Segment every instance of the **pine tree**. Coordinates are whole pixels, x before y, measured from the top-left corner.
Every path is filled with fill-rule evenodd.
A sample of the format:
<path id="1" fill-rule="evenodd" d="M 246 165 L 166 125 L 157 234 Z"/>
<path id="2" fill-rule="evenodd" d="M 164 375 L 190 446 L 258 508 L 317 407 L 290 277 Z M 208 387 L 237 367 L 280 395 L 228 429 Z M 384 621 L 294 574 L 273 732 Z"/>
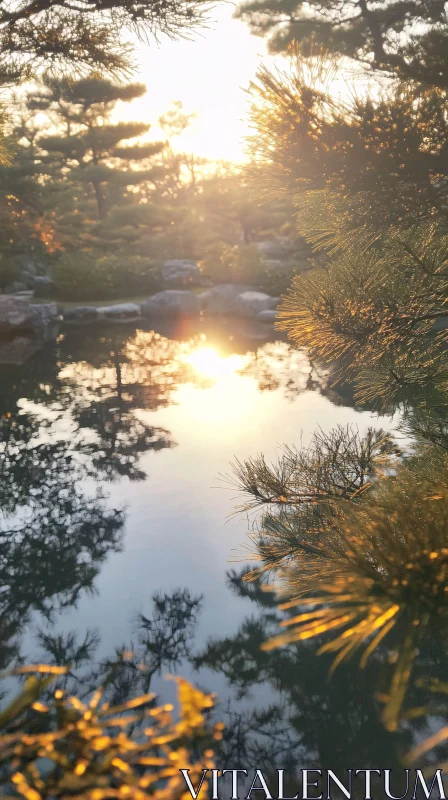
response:
<path id="1" fill-rule="evenodd" d="M 436 89 L 419 96 L 414 88 L 402 89 L 379 99 L 358 99 L 348 106 L 331 97 L 322 86 L 326 71 L 325 54 L 321 53 L 310 69 L 298 60 L 294 74 L 275 77 L 263 70 L 252 90 L 254 98 L 252 112 L 257 131 L 252 142 L 257 161 L 257 175 L 268 192 L 293 193 L 298 230 L 320 256 L 313 269 L 293 279 L 292 285 L 279 310 L 279 323 L 298 345 L 311 349 L 316 356 L 339 367 L 341 376 L 356 380 L 360 402 L 379 401 L 386 409 L 389 402 L 403 402 L 411 391 L 446 390 L 447 363 L 446 329 L 433 336 L 434 325 L 446 317 L 448 241 L 447 164 L 448 133 L 444 101 Z"/>
<path id="2" fill-rule="evenodd" d="M 315 0 L 311 3 L 303 3 L 299 0 L 243 0 L 236 12 L 236 16 L 246 22 L 254 34 L 268 37 L 270 52 L 286 52 L 293 41 L 301 44 L 306 55 L 311 37 L 331 52 L 354 59 L 360 67 L 368 67 L 406 80 L 411 79 L 444 89 L 448 89 L 448 22 L 444 3 L 440 0 L 434 0 L 429 3 L 417 2 L 410 5 L 397 0 L 380 5 L 369 0 L 352 0 L 342 3 L 338 0 Z"/>
<path id="3" fill-rule="evenodd" d="M 48 153 L 53 162 L 58 161 L 62 170 L 70 169 L 70 178 L 90 187 L 94 192 L 98 219 L 103 219 L 112 204 L 117 205 L 127 186 L 136 186 L 154 176 L 154 168 L 138 169 L 137 167 L 162 150 L 164 145 L 160 142 L 129 145 L 129 141 L 142 136 L 149 131 L 150 126 L 146 123 L 132 122 L 111 123 L 111 117 L 118 102 L 129 102 L 145 94 L 146 86 L 139 84 L 115 84 L 105 79 L 91 78 L 74 82 L 47 79 L 43 90 L 34 100 L 38 100 L 41 109 L 54 118 L 58 127 L 66 129 L 55 135 L 41 136 L 38 143 L 41 149 Z"/>
<path id="4" fill-rule="evenodd" d="M 448 238 L 446 187 L 447 128 L 445 95 L 438 88 L 416 85 L 394 88 L 388 95 L 342 103 L 329 95 L 322 82 L 325 53 L 305 68 L 302 63 L 291 77 L 262 72 L 253 90 L 255 173 L 264 192 L 294 194 L 299 232 L 319 253 L 312 271 L 296 276 L 279 309 L 278 327 L 286 329 L 295 343 L 335 370 L 339 379 L 355 382 L 357 401 L 377 405 L 384 413 L 401 412 L 403 428 L 415 438 L 415 453 L 400 452 L 379 431 L 361 439 L 354 431 L 340 429 L 315 436 L 310 448 L 287 448 L 278 463 L 269 467 L 262 456 L 235 465 L 236 483 L 249 499 L 240 510 L 259 509 L 261 513 L 251 534 L 260 566 L 256 574 L 275 573 L 284 608 L 298 608 L 298 614 L 285 623 L 286 630 L 266 644 L 267 648 L 328 634 L 320 652 L 335 653 L 334 665 L 359 652 L 362 665 L 380 645 L 396 652 L 394 673 L 384 699 L 383 721 L 390 730 L 397 729 L 412 675 L 415 656 L 436 636 L 445 637 L 448 620 L 445 588 L 448 574 L 446 527 L 448 518 L 447 401 L 448 377 L 447 318 Z"/>
<path id="5" fill-rule="evenodd" d="M 108 0 L 83 0 L 75 5 L 68 0 L 23 0 L 15 5 L 3 1 L 0 12 L 0 84 L 13 83 L 34 78 L 42 67 L 47 69 L 51 66 L 55 74 L 61 70 L 78 73 L 93 69 L 106 70 L 110 75 L 125 74 L 132 66 L 132 49 L 126 34 L 135 33 L 147 38 L 162 33 L 172 37 L 189 34 L 192 29 L 204 22 L 208 5 L 207 0 L 188 0 L 182 3 L 172 0 L 157 2 L 153 0 Z"/>
<path id="6" fill-rule="evenodd" d="M 366 225 L 381 232 L 390 224 L 410 225 L 423 219 L 448 218 L 448 133 L 446 96 L 439 89 L 414 83 L 388 84 L 374 93 L 357 92 L 356 83 L 348 84 L 348 99 L 343 99 L 333 92 L 333 82 L 343 65 L 322 48 L 314 47 L 311 59 L 304 59 L 297 50 L 288 69 L 274 73 L 262 68 L 250 88 L 252 124 L 255 132 L 249 141 L 251 153 L 256 165 L 253 169 L 257 184 L 269 196 L 296 195 L 300 203 L 303 193 L 318 192 L 341 199 L 338 206 L 334 202 L 323 223 L 336 230 L 348 220 L 351 228 Z M 323 201 L 314 193 L 319 208 L 310 209 L 309 217 L 321 219 Z"/>
<path id="7" fill-rule="evenodd" d="M 154 205 L 155 184 L 164 174 L 164 167 L 158 163 L 164 142 L 134 141 L 146 135 L 150 127 L 146 122 L 113 122 L 113 113 L 118 102 L 128 102 L 145 93 L 145 87 L 139 84 L 119 84 L 95 77 L 79 81 L 56 80 L 47 76 L 42 85 L 26 97 L 22 114 L 15 129 L 20 148 L 10 170 L 5 171 L 5 180 L 15 184 L 14 197 L 22 213 L 17 232 L 22 237 L 21 248 L 38 256 L 36 244 L 44 245 L 43 261 L 53 265 L 60 293 L 80 298 L 87 297 L 127 296 L 156 288 L 157 272 L 150 247 L 140 245 L 171 224 L 170 211 L 161 204 Z M 33 116 L 38 111 L 48 121 L 41 135 L 35 134 Z M 26 223 L 31 226 L 31 233 L 26 237 Z"/>

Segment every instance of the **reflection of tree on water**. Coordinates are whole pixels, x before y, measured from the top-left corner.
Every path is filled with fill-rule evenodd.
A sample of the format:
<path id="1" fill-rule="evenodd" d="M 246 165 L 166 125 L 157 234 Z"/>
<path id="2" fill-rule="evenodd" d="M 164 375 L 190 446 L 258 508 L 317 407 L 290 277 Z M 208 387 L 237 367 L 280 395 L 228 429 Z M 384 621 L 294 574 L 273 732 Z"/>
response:
<path id="1" fill-rule="evenodd" d="M 206 388 L 213 380 L 197 373 L 185 357 L 204 344 L 204 335 L 193 330 L 188 338 L 178 342 L 153 331 L 124 332 L 115 330 L 61 337 L 56 346 L 49 345 L 23 367 L 4 368 L 0 406 L 0 556 L 1 664 L 5 665 L 19 653 L 16 641 L 34 610 L 53 620 L 57 611 L 74 605 L 83 592 L 93 591 L 95 579 L 108 554 L 120 549 L 124 512 L 108 508 L 108 499 L 101 491 L 87 492 L 85 478 L 106 482 L 118 479 L 143 480 L 146 476 L 140 465 L 142 454 L 172 446 L 168 431 L 150 424 L 145 414 L 173 404 L 177 387 L 186 383 Z M 255 353 L 250 341 L 207 332 L 207 342 L 224 353 L 240 353 L 246 362 L 242 374 L 252 376 L 261 391 L 284 390 L 290 397 L 311 387 L 310 380 L 321 380 L 304 359 L 284 343 L 262 345 Z M 179 638 L 175 643 L 177 656 L 169 659 L 167 649 L 160 664 L 141 672 L 124 657 L 119 671 L 115 671 L 114 692 L 126 694 L 144 686 L 149 674 L 188 655 Z M 76 658 L 89 657 L 96 637 L 81 642 Z M 150 620 L 145 642 L 147 659 L 150 637 L 155 633 Z M 61 641 L 59 649 L 72 652 L 76 643 Z M 143 617 L 136 644 L 143 648 Z M 291 373 L 298 375 L 291 384 Z M 191 607 L 190 618 L 197 612 Z"/>
<path id="2" fill-rule="evenodd" d="M 90 496 L 83 491 L 80 483 L 84 475 L 83 469 L 68 450 L 64 441 L 40 442 L 38 438 L 39 425 L 32 415 L 16 413 L 4 417 L 0 422 L 0 508 L 0 607 L 5 626 L 2 634 L 8 639 L 19 633 L 27 622 L 30 611 L 37 611 L 50 619 L 56 610 L 74 605 L 82 592 L 92 590 L 95 577 L 108 553 L 120 548 L 123 513 L 117 510 L 108 510 L 100 490 Z"/>
<path id="3" fill-rule="evenodd" d="M 137 614 L 132 624 L 133 632 L 130 640 L 117 646 L 109 656 L 95 660 L 101 638 L 97 631 L 87 630 L 82 638 L 75 632 L 56 634 L 42 629 L 36 638 L 41 649 L 37 657 L 47 664 L 70 667 L 70 671 L 60 679 L 59 687 L 83 697 L 101 685 L 106 687 L 108 700 L 113 704 L 123 703 L 132 698 L 148 692 L 155 677 L 165 671 L 174 671 L 186 660 L 190 658 L 194 639 L 195 630 L 202 603 L 202 596 L 195 596 L 187 589 L 177 589 L 169 593 L 155 593 L 152 598 L 152 614 Z"/>
<path id="4" fill-rule="evenodd" d="M 256 614 L 245 619 L 235 635 L 210 641 L 202 652 L 194 653 L 194 635 L 202 600 L 185 589 L 153 596 L 152 612 L 138 615 L 133 624 L 133 636 L 107 658 L 95 659 L 100 637 L 91 631 L 80 637 L 72 633 L 58 635 L 42 631 L 38 638 L 41 649 L 37 656 L 49 664 L 71 665 L 71 672 L 62 678 L 60 685 L 82 697 L 101 683 L 105 684 L 108 698 L 120 703 L 149 690 L 155 676 L 167 671 L 184 670 L 186 660 L 202 671 L 197 679 L 205 689 L 210 678 L 204 668 L 223 675 L 233 692 L 233 699 L 218 703 L 213 715 L 225 723 L 222 742 L 215 746 L 217 765 L 238 768 L 261 764 L 266 774 L 282 767 L 292 777 L 298 767 L 330 768 L 343 775 L 348 765 L 361 764 L 367 768 L 398 768 L 418 735 L 427 732 L 428 716 L 411 717 L 397 733 L 386 732 L 380 720 L 379 702 L 375 696 L 387 682 L 389 667 L 385 649 L 361 672 L 355 664 L 344 664 L 329 678 L 330 657 L 315 657 L 320 642 L 297 642 L 275 652 L 262 651 L 261 646 L 278 626 L 280 616 L 272 594 L 264 592 L 259 582 L 245 583 L 243 572 L 229 574 L 229 586 L 243 599 L 249 599 L 255 604 Z M 419 675 L 444 674 L 443 650 L 435 644 L 422 654 L 418 668 Z M 417 684 L 410 697 L 414 706 L 424 706 L 427 696 Z"/>
<path id="5" fill-rule="evenodd" d="M 277 341 L 277 342 L 265 344 L 253 353 L 248 354 L 248 363 L 241 371 L 242 375 L 254 378 L 260 391 L 271 391 L 282 389 L 287 399 L 293 399 L 300 393 L 304 391 L 319 391 L 326 394 L 327 373 L 313 364 L 305 354 L 293 348 L 285 342 Z"/>
<path id="6" fill-rule="evenodd" d="M 330 658 L 316 655 L 319 643 L 298 642 L 276 651 L 262 651 L 261 646 L 278 628 L 280 617 L 274 595 L 264 592 L 259 582 L 246 583 L 243 579 L 246 571 L 229 573 L 229 586 L 241 597 L 250 599 L 256 606 L 258 615 L 245 618 L 236 635 L 210 641 L 203 652 L 193 658 L 196 668 L 205 667 L 224 674 L 240 699 L 248 698 L 263 684 L 270 699 L 246 710 L 237 703 L 231 708 L 224 733 L 222 761 L 244 763 L 263 763 L 273 769 L 283 767 L 292 772 L 298 766 L 320 766 L 342 771 L 354 762 L 373 767 L 384 764 L 391 768 L 399 764 L 399 755 L 408 749 L 412 736 L 409 730 L 394 734 L 386 733 L 381 723 L 378 706 L 373 697 L 375 688 L 379 688 L 376 667 L 369 666 L 360 673 L 356 665 L 344 665 L 329 678 Z"/>

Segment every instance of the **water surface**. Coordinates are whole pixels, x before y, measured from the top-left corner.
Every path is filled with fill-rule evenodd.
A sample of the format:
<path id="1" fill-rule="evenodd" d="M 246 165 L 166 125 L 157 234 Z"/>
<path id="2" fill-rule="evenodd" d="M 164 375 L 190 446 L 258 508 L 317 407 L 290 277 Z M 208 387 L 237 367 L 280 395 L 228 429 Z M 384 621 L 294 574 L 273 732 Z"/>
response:
<path id="1" fill-rule="evenodd" d="M 305 643 L 262 655 L 259 644 L 277 628 L 278 620 L 273 598 L 237 578 L 249 556 L 247 532 L 252 522 L 240 516 L 228 518 L 237 499 L 222 478 L 232 460 L 263 452 L 269 460 L 278 457 L 283 444 L 307 443 L 318 426 L 325 431 L 338 424 L 357 426 L 362 434 L 369 427 L 392 423 L 353 408 L 327 388 L 327 376 L 288 343 L 245 321 L 161 326 L 157 331 L 122 327 L 65 328 L 58 340 L 20 366 L 1 366 L 2 527 L 2 667 L 18 657 L 47 660 L 56 653 L 45 651 L 45 637 L 57 637 L 62 651 L 74 633 L 82 643 L 87 630 L 94 647 L 86 649 L 84 663 L 111 657 L 117 647 L 133 647 L 139 635 L 138 613 L 147 620 L 147 630 L 163 632 L 163 622 L 153 623 L 155 592 L 174 597 L 183 615 L 182 594 L 187 589 L 192 602 L 201 595 L 201 608 L 189 614 L 188 635 L 177 653 L 167 653 L 162 669 L 155 668 L 151 686 L 170 699 L 175 689 L 158 674 L 175 669 L 208 690 L 216 692 L 229 725 L 222 749 L 228 758 L 269 758 L 273 765 L 284 766 L 286 762 L 348 766 L 355 748 L 361 766 L 370 766 L 378 755 L 399 751 L 402 741 L 382 732 L 373 696 L 374 672 L 344 668 L 328 683 L 328 659 L 315 657 L 315 644 Z"/>

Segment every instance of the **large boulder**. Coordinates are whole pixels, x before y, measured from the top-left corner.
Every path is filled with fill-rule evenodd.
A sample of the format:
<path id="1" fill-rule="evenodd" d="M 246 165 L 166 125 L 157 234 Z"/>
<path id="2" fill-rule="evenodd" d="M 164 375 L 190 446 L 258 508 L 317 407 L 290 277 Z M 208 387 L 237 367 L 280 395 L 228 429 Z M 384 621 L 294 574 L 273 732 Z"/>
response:
<path id="1" fill-rule="evenodd" d="M 282 261 L 289 257 L 297 248 L 297 242 L 284 237 L 273 240 L 268 240 L 257 242 L 256 245 L 259 252 L 265 260 L 276 261 Z"/>
<path id="2" fill-rule="evenodd" d="M 32 304 L 31 307 L 33 319 L 33 327 L 36 332 L 46 335 L 50 332 L 53 326 L 56 322 L 58 318 L 58 311 L 56 303 L 44 303 L 42 304 Z"/>
<path id="3" fill-rule="evenodd" d="M 236 307 L 237 313 L 243 316 L 256 317 L 260 312 L 272 309 L 272 303 L 273 299 L 271 296 L 261 292 L 253 291 L 248 291 L 240 294 L 236 299 Z"/>
<path id="4" fill-rule="evenodd" d="M 34 324 L 32 308 L 28 299 L 16 297 L 12 295 L 0 295 L 0 334 L 8 334 L 23 330 L 33 330 Z"/>
<path id="5" fill-rule="evenodd" d="M 99 317 L 98 309 L 93 306 L 79 306 L 72 308 L 67 308 L 62 311 L 64 321 L 71 324 L 88 324 L 97 321 Z"/>
<path id="6" fill-rule="evenodd" d="M 194 316 L 199 314 L 201 309 L 198 296 L 193 291 L 173 290 L 165 290 L 154 295 L 141 304 L 141 314 L 148 317 L 165 317 L 188 316 Z"/>
<path id="7" fill-rule="evenodd" d="M 210 315 L 219 315 L 238 314 L 237 299 L 240 294 L 246 291 L 251 291 L 255 287 L 228 283 L 230 284 L 220 284 L 207 291 L 203 292 L 199 296 L 201 307 L 205 314 Z"/>
<path id="8" fill-rule="evenodd" d="M 135 321 L 139 319 L 141 315 L 140 305 L 133 303 L 125 303 L 121 304 L 117 304 L 110 306 L 104 306 L 97 309 L 100 320 L 101 319 L 114 322 L 124 322 Z"/>
<path id="9" fill-rule="evenodd" d="M 165 261 L 161 268 L 161 274 L 164 285 L 168 287 L 177 287 L 181 288 L 196 285 L 200 285 L 201 281 L 201 274 L 197 265 L 194 261 L 182 259 L 175 259 Z"/>
<path id="10" fill-rule="evenodd" d="M 293 257 L 307 257 L 310 253 L 310 245 L 301 237 L 294 239 L 287 237 L 278 237 L 271 240 L 266 240 L 256 243 L 257 248 L 265 260 L 277 260 L 284 261 Z"/>
<path id="11" fill-rule="evenodd" d="M 277 314 L 276 310 L 268 309 L 264 309 L 266 310 L 260 311 L 257 315 L 257 320 L 263 323 L 273 325 L 276 319 Z"/>

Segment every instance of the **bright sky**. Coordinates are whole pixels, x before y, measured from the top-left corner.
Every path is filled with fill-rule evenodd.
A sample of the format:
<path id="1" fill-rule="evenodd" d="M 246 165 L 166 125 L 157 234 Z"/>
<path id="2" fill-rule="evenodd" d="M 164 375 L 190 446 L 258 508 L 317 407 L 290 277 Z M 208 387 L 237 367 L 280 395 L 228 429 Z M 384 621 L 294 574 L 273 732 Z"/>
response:
<path id="1" fill-rule="evenodd" d="M 159 116 L 167 110 L 173 100 L 182 100 L 185 114 L 194 112 L 199 116 L 178 140 L 178 148 L 212 159 L 235 161 L 243 159 L 244 137 L 248 130 L 246 114 L 248 97 L 243 90 L 254 76 L 261 63 L 274 63 L 274 58 L 266 56 L 266 44 L 261 38 L 251 36 L 245 24 L 231 18 L 235 6 L 229 3 L 217 6 L 211 13 L 212 20 L 208 29 L 196 32 L 191 41 L 162 39 L 159 43 L 139 44 L 135 59 L 141 67 L 133 80 L 145 83 L 148 90 L 147 95 L 128 106 L 120 108 L 120 117 L 155 123 Z M 154 125 L 151 138 L 163 137 Z"/>

